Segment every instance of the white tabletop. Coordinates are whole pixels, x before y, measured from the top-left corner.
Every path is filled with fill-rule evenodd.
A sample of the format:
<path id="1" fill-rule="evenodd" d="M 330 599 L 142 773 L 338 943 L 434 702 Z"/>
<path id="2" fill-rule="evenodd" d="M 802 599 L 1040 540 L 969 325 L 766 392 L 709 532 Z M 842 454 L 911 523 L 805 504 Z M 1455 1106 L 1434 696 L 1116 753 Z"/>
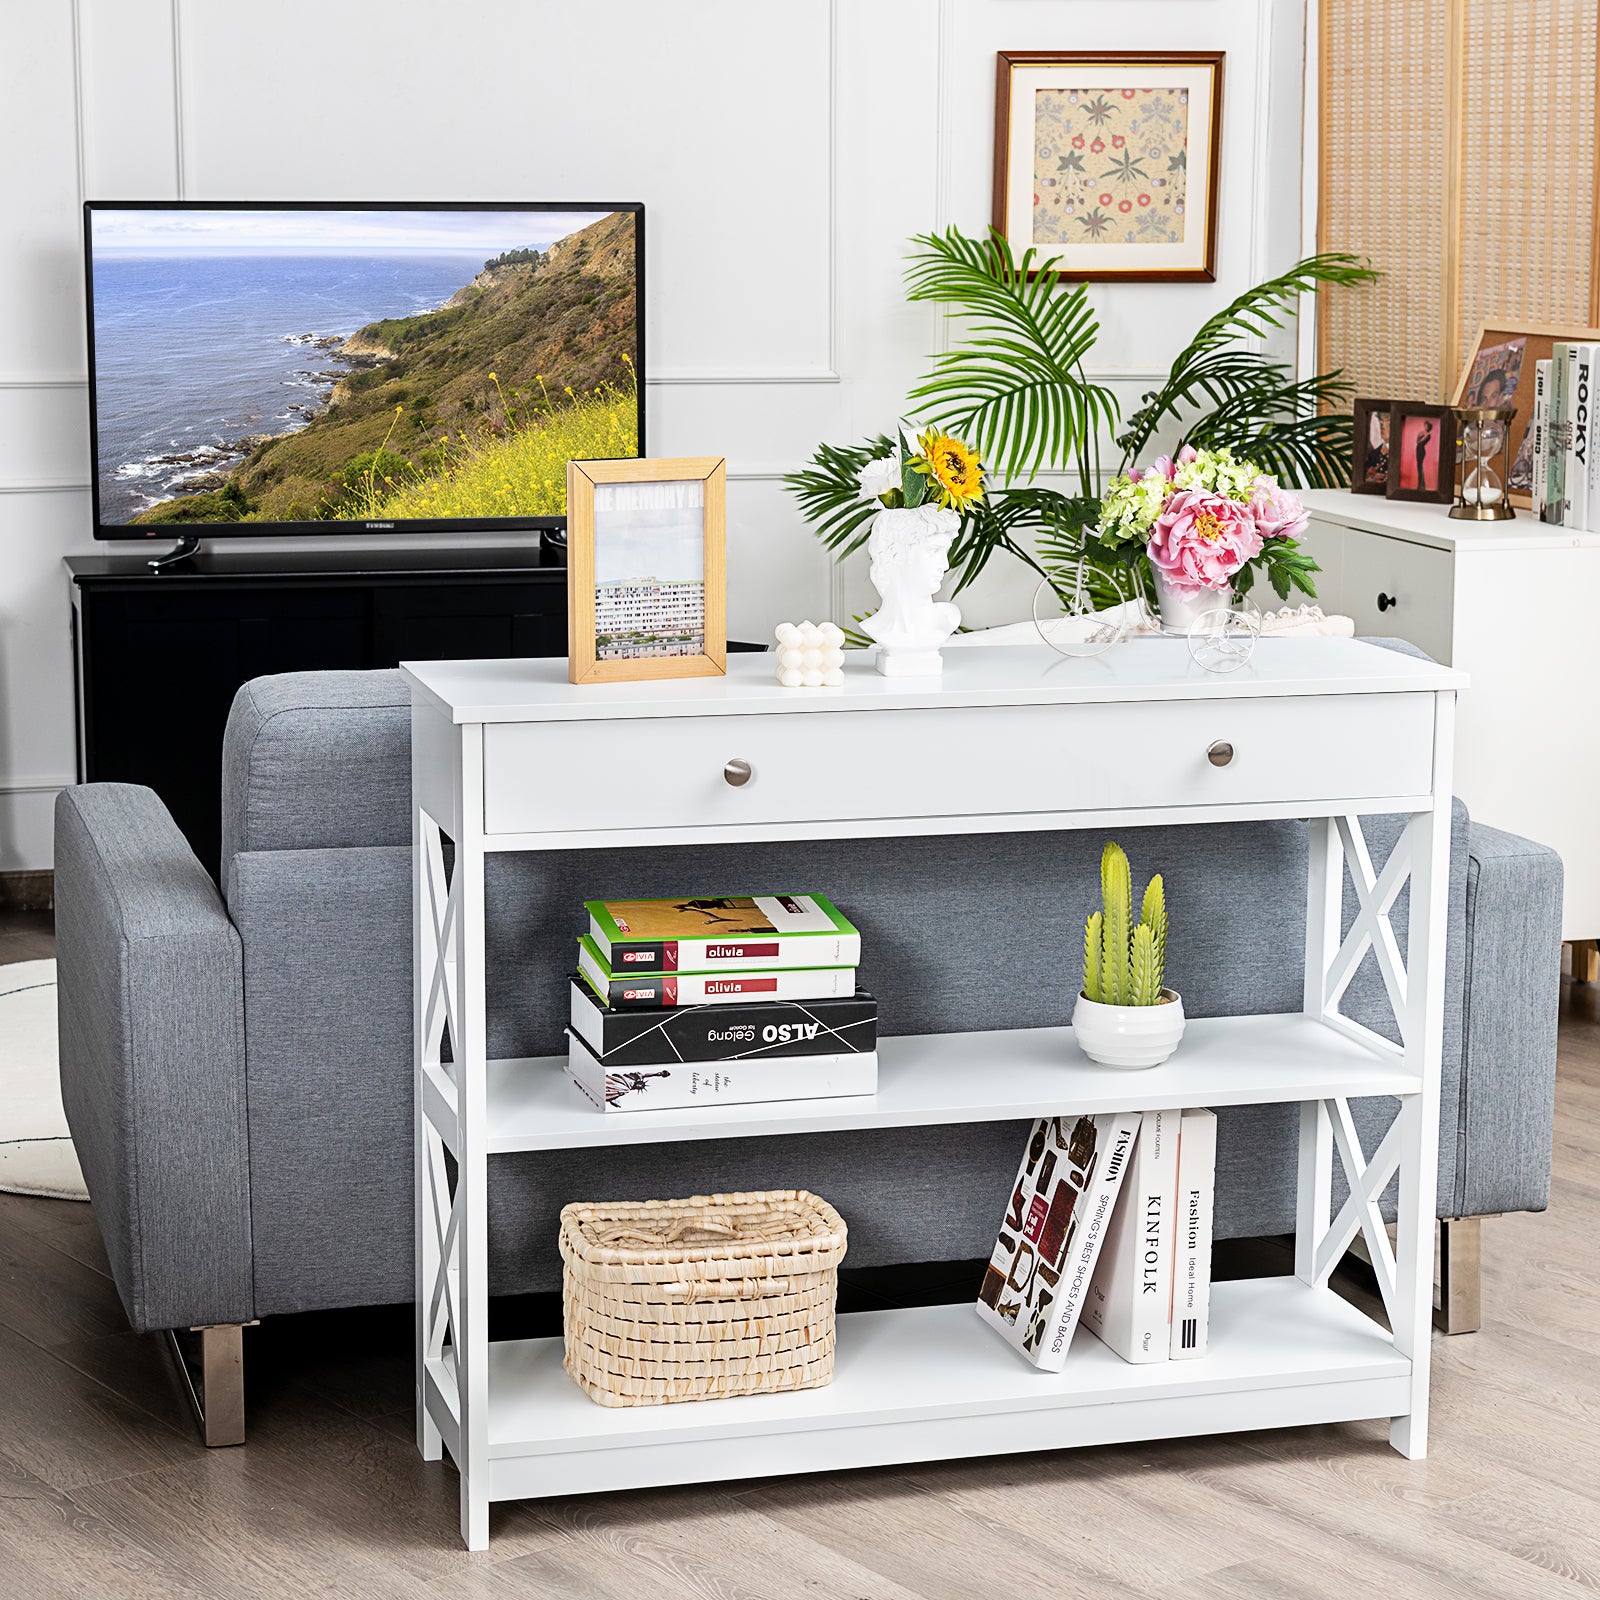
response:
<path id="1" fill-rule="evenodd" d="M 1230 674 L 1212 674 L 1195 663 L 1184 639 L 1144 638 L 1127 641 L 1092 659 L 1065 659 L 1043 645 L 974 648 L 949 652 L 939 679 L 886 678 L 876 672 L 869 652 L 846 652 L 844 686 L 833 689 L 784 689 L 776 683 L 772 654 L 730 655 L 726 676 L 576 686 L 569 683 L 563 658 L 403 663 L 401 668 L 414 692 L 437 704 L 456 724 L 1029 705 L 1420 692 L 1465 688 L 1466 674 L 1350 638 L 1260 639 L 1250 663 Z"/>

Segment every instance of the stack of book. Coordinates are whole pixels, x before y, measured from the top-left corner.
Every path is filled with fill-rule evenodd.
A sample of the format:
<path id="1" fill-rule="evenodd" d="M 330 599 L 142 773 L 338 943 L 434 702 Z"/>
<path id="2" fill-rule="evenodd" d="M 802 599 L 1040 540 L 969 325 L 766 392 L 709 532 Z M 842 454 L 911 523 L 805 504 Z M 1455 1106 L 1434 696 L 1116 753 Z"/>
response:
<path id="1" fill-rule="evenodd" d="M 1063 1368 L 1080 1319 L 1117 1354 L 1133 1364 L 1202 1357 L 1207 1350 L 1217 1118 L 1207 1109 L 1042 1119 L 1035 1124 L 980 1292 L 977 1310 L 1034 1364 L 1052 1372 Z"/>
<path id="2" fill-rule="evenodd" d="M 684 1108 L 698 1105 L 870 1094 L 877 1090 L 876 1001 L 856 985 L 861 935 L 823 895 L 759 895 L 585 902 L 590 930 L 579 939 L 578 972 L 571 980 L 568 1071 L 593 1104 L 604 1112 Z"/>
<path id="3" fill-rule="evenodd" d="M 1532 499 L 1534 514 L 1548 524 L 1586 531 L 1600 531 L 1600 410 L 1594 403 L 1594 386 L 1600 378 L 1600 345 L 1558 340 L 1552 345 L 1552 359 L 1535 363 L 1534 404 L 1531 423 Z"/>

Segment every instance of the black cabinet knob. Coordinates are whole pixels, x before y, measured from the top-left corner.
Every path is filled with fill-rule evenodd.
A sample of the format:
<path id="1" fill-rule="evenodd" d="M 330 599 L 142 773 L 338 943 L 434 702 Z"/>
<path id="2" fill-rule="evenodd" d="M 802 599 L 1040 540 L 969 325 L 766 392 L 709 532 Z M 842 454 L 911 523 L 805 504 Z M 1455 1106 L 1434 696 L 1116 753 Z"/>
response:
<path id="1" fill-rule="evenodd" d="M 1377 597 L 1377 605 L 1380 612 L 1385 612 L 1398 604 L 1397 598 L 1393 596 L 1380 592 Z"/>

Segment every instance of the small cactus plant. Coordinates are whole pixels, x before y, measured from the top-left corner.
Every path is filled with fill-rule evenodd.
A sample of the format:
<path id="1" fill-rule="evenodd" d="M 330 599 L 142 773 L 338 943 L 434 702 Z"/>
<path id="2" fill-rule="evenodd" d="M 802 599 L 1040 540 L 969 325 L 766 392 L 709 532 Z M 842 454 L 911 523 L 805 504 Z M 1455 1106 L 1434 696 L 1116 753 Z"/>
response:
<path id="1" fill-rule="evenodd" d="M 1104 846 L 1101 865 L 1102 907 L 1087 918 L 1082 991 L 1087 1000 L 1109 1005 L 1152 1006 L 1162 1003 L 1168 923 L 1161 875 L 1151 877 L 1143 895 L 1138 925 L 1132 925 L 1132 880 L 1128 859 L 1122 847 L 1113 841 Z"/>

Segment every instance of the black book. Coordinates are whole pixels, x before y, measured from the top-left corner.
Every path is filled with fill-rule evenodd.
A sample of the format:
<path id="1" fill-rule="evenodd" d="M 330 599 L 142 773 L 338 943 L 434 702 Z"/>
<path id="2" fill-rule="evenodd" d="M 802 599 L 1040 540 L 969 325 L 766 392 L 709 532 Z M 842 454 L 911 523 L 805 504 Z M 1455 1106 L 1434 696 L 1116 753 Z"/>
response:
<path id="1" fill-rule="evenodd" d="M 873 996 L 859 989 L 850 997 L 805 1001 L 747 1001 L 736 1004 L 694 1004 L 665 1009 L 626 1009 L 605 1007 L 582 977 L 571 978 L 570 1026 L 605 1068 L 644 1067 L 671 1063 L 774 1059 L 875 1052 L 877 1042 L 877 1005 Z"/>

